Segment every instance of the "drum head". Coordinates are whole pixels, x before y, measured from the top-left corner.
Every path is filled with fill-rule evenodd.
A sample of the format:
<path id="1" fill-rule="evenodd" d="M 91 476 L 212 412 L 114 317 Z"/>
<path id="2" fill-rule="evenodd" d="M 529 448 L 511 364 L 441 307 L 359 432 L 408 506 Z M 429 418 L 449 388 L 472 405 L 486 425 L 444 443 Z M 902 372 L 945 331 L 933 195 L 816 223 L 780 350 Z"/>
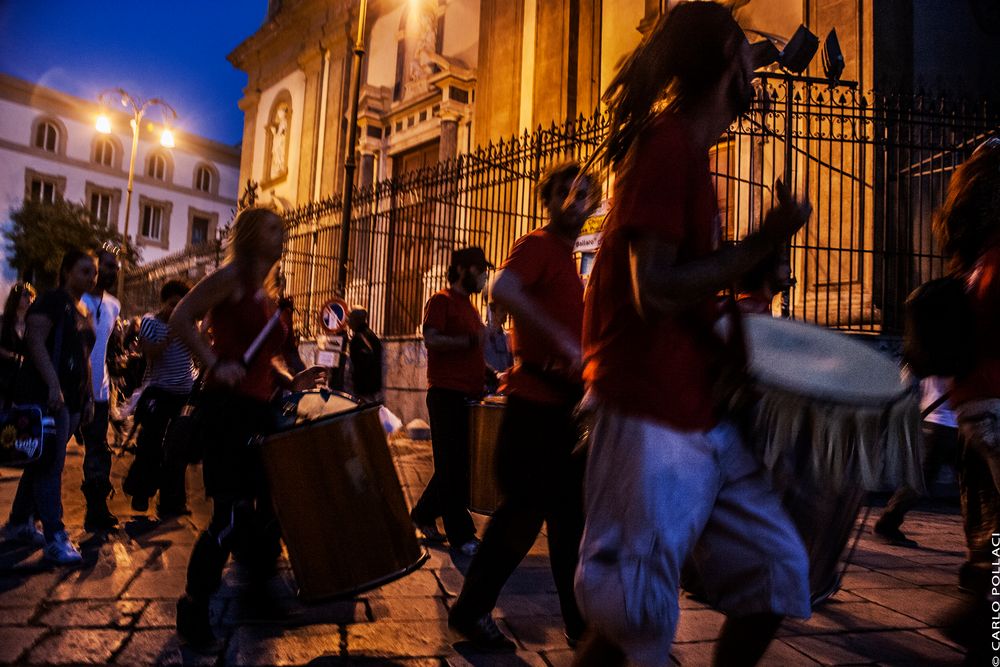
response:
<path id="1" fill-rule="evenodd" d="M 856 404 L 871 406 L 894 401 L 909 389 L 902 381 L 898 366 L 886 356 L 846 335 L 813 325 L 761 315 L 748 315 L 744 318 L 750 370 L 755 379 L 764 386 L 808 397 L 828 400 L 842 404 Z"/>

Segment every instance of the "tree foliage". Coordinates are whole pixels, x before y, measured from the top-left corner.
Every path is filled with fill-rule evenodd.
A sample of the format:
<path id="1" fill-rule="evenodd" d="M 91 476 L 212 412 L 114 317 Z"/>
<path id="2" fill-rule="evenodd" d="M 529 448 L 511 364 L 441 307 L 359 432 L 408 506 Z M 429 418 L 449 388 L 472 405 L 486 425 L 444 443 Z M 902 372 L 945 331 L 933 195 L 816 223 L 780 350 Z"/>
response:
<path id="1" fill-rule="evenodd" d="M 10 264 L 24 278 L 43 288 L 55 285 L 60 262 L 64 253 L 73 248 L 87 249 L 95 251 L 109 244 L 116 247 L 124 247 L 124 237 L 110 224 L 97 220 L 86 206 L 58 198 L 54 203 L 25 200 L 20 208 L 12 210 L 10 214 L 12 225 L 4 233 L 7 242 L 7 257 Z M 123 257 L 123 265 L 134 264 L 137 259 L 134 248 L 129 248 L 128 257 Z"/>

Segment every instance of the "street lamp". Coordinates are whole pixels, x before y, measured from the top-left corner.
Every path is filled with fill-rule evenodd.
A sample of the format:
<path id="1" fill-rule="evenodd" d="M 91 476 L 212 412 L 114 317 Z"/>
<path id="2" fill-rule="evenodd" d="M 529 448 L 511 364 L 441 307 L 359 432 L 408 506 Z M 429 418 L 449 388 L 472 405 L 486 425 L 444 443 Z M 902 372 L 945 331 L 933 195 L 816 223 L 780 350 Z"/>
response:
<path id="1" fill-rule="evenodd" d="M 339 250 L 337 279 L 335 285 L 335 293 L 343 298 L 346 293 L 348 266 L 349 239 L 353 200 L 354 174 L 356 166 L 355 157 L 362 60 L 365 53 L 364 42 L 364 33 L 367 9 L 367 0 L 360 0 L 357 36 L 353 50 L 352 77 L 349 93 L 349 113 L 348 140 L 344 168 L 345 177 L 343 186 L 342 209 L 342 220 Z"/>
<path id="2" fill-rule="evenodd" d="M 161 133 L 160 140 L 161 145 L 167 148 L 173 148 L 175 144 L 173 134 L 168 126 L 168 120 L 176 120 L 177 114 L 171 105 L 159 98 L 142 99 L 131 95 L 121 88 L 113 88 L 99 93 L 98 99 L 103 108 L 109 108 L 116 100 L 125 108 L 132 111 L 131 127 L 132 131 L 132 143 L 128 174 L 125 220 L 123 236 L 127 255 L 129 240 L 129 226 L 136 154 L 142 119 L 148 109 L 154 106 L 160 107 L 163 118 L 164 128 Z M 96 129 L 105 135 L 112 132 L 111 118 L 105 113 L 101 113 L 96 120 Z M 117 292 L 118 299 L 123 298 L 124 273 L 123 267 L 119 270 Z"/>

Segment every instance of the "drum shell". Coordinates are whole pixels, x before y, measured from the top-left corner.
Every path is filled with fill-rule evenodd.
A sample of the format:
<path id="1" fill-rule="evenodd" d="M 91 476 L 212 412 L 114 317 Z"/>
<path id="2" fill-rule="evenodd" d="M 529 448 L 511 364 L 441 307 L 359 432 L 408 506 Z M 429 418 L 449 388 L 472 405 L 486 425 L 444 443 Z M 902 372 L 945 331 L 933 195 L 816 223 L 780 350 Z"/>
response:
<path id="1" fill-rule="evenodd" d="M 375 404 L 305 424 L 265 438 L 260 449 L 273 501 L 301 597 L 312 600 L 351 594 L 383 584 L 420 566 L 428 556 L 418 543 Z"/>
<path id="2" fill-rule="evenodd" d="M 497 477 L 496 456 L 500 430 L 506 408 L 502 403 L 492 402 L 474 402 L 469 404 L 470 479 L 469 510 L 478 514 L 491 515 L 499 505 L 501 494 Z"/>

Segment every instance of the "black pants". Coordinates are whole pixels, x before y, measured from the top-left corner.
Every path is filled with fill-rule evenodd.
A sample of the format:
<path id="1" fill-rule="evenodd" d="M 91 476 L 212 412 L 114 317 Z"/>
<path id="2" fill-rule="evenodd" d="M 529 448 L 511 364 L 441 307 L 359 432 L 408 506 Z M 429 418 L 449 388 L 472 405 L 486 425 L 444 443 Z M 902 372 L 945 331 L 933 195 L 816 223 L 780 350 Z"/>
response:
<path id="1" fill-rule="evenodd" d="M 100 489 L 106 495 L 111 492 L 110 476 L 112 460 L 111 452 L 107 440 L 107 436 L 109 425 L 109 404 L 106 400 L 94 403 L 94 416 L 91 422 L 80 427 L 79 432 L 85 449 L 83 465 L 83 488 Z"/>
<path id="2" fill-rule="evenodd" d="M 172 393 L 158 387 L 149 387 L 143 392 L 136 410 L 136 419 L 141 429 L 137 437 L 135 458 L 123 483 L 123 489 L 127 494 L 141 498 L 151 498 L 159 489 L 161 506 L 175 508 L 183 507 L 186 503 L 184 480 L 186 462 L 175 456 L 167 457 L 163 447 L 163 438 L 170 421 L 179 415 L 189 395 Z"/>
<path id="3" fill-rule="evenodd" d="M 273 574 L 275 563 L 281 552 L 280 539 L 280 528 L 268 495 L 264 492 L 258 492 L 255 497 L 228 498 L 219 496 L 213 498 L 213 512 L 211 521 L 207 529 L 201 533 L 192 551 L 187 572 L 186 594 L 200 602 L 206 602 L 219 587 L 224 569 L 230 555 L 235 551 L 239 553 L 239 561 L 249 569 L 251 576 L 261 579 Z"/>
<path id="4" fill-rule="evenodd" d="M 503 586 L 533 545 L 545 521 L 547 525 L 550 563 L 567 632 L 571 637 L 579 638 L 585 626 L 573 594 L 573 583 L 584 524 L 582 490 L 584 459 L 572 453 L 577 441 L 577 430 L 571 405 L 556 406 L 536 403 L 510 396 L 499 435 L 497 457 L 497 471 L 503 498 L 487 528 L 479 551 L 469 567 L 461 593 L 454 607 L 454 613 L 474 618 L 493 610 Z"/>
<path id="5" fill-rule="evenodd" d="M 280 527 L 273 510 L 257 448 L 250 443 L 255 436 L 269 433 L 273 428 L 273 413 L 267 404 L 226 391 L 206 391 L 202 396 L 199 409 L 204 411 L 201 427 L 206 449 L 203 471 L 207 493 L 213 498 L 213 516 L 208 528 L 201 533 L 192 551 L 188 567 L 186 592 L 194 599 L 204 602 L 219 587 L 223 571 L 230 554 L 236 552 L 241 563 L 260 577 L 270 574 L 280 553 Z"/>
<path id="6" fill-rule="evenodd" d="M 925 455 L 923 463 L 923 477 L 926 487 L 932 485 L 944 465 L 951 465 L 958 469 L 960 456 L 957 428 L 926 422 L 921 425 L 925 448 Z M 914 507 L 921 495 L 909 486 L 904 485 L 897 490 L 889 501 L 879 523 L 898 528 L 902 523 L 906 513 Z"/>
<path id="7" fill-rule="evenodd" d="M 413 509 L 412 518 L 418 524 L 433 524 L 438 516 L 442 517 L 448 539 L 453 547 L 458 547 L 475 537 L 475 527 L 467 508 L 469 500 L 469 409 L 466 403 L 469 398 L 463 392 L 437 388 L 429 388 L 426 398 L 431 428 L 434 473 L 422 495 Z"/>

